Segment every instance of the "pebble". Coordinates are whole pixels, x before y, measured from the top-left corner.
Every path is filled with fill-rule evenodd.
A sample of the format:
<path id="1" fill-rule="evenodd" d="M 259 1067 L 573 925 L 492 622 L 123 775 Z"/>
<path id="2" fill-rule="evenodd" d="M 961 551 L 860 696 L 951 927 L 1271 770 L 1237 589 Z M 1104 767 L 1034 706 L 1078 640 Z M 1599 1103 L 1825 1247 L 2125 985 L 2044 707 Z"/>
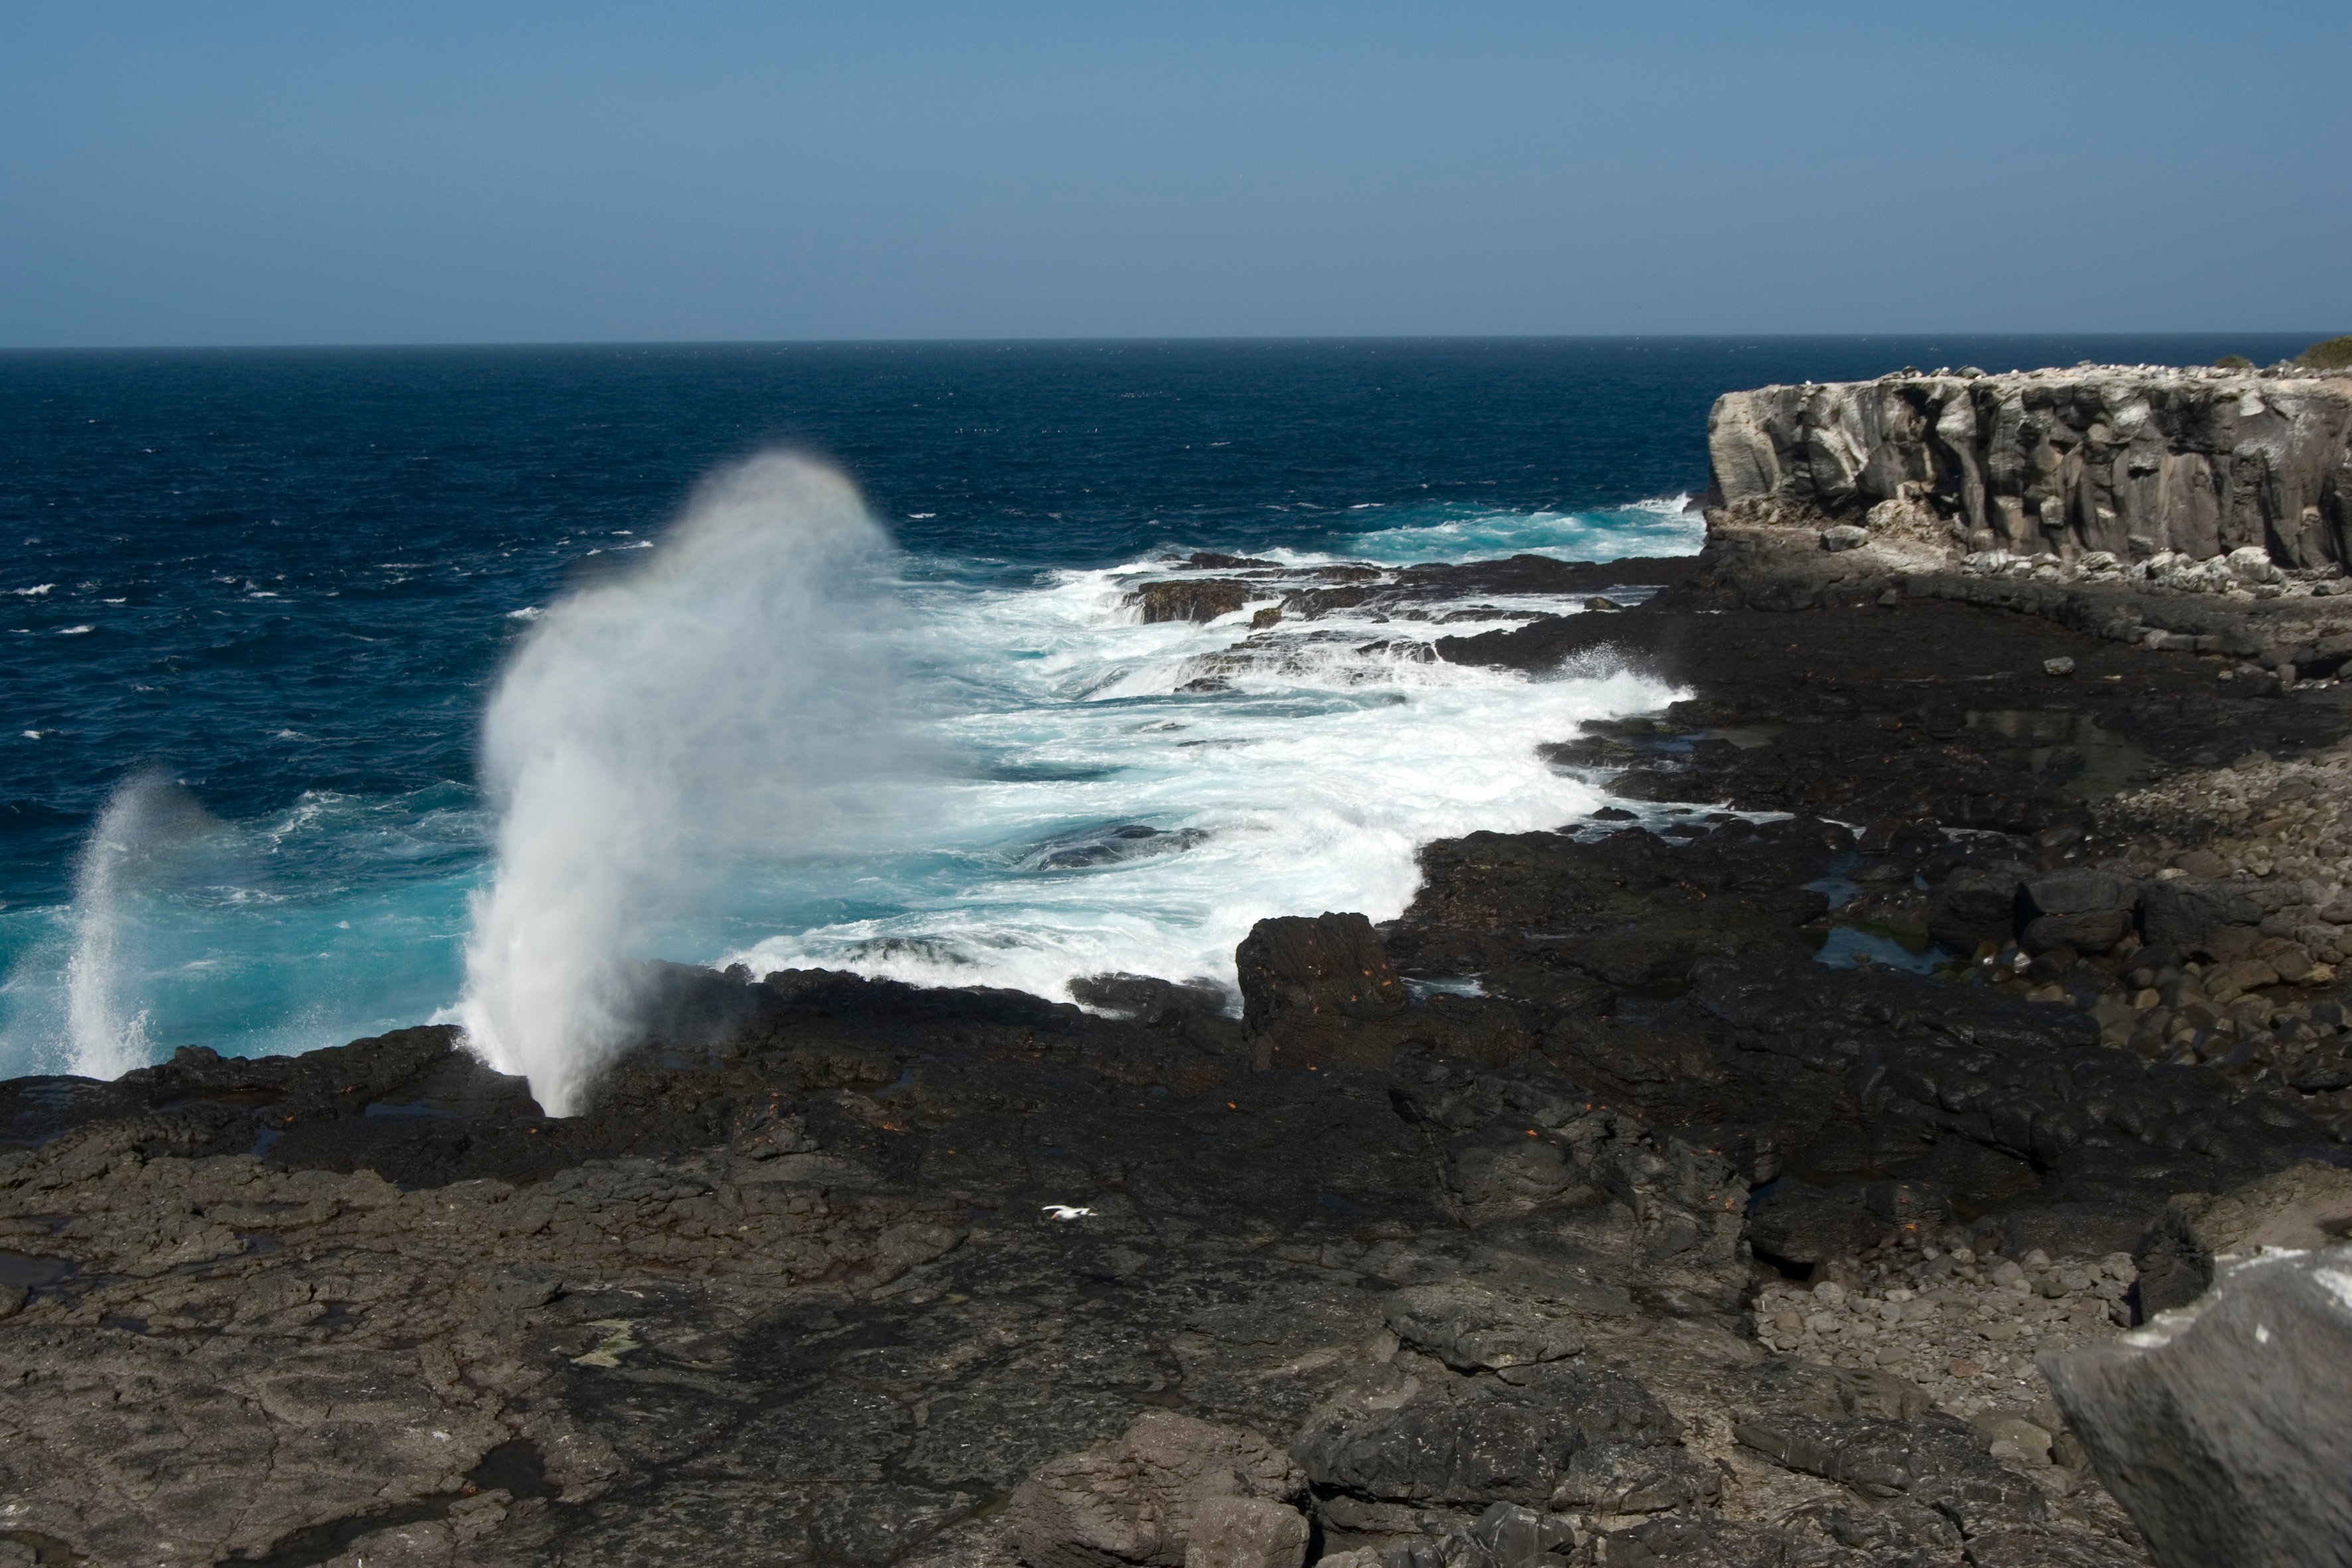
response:
<path id="1" fill-rule="evenodd" d="M 1840 1268 L 1858 1284 L 1771 1282 L 1760 1290 L 1753 1310 L 1760 1342 L 1775 1352 L 1845 1367 L 1876 1367 L 1920 1384 L 1936 1405 L 1971 1419 L 1990 1412 L 2025 1417 L 2049 1393 L 2033 1363 L 2040 1351 L 2070 1349 L 2119 1333 L 2127 1317 L 2123 1300 L 2137 1274 L 2129 1254 L 2054 1258 L 2038 1248 L 2021 1258 L 1984 1257 L 1961 1247 L 1937 1259 L 1907 1249 Z M 2039 1451 L 2047 1464 L 2047 1432 Z"/>

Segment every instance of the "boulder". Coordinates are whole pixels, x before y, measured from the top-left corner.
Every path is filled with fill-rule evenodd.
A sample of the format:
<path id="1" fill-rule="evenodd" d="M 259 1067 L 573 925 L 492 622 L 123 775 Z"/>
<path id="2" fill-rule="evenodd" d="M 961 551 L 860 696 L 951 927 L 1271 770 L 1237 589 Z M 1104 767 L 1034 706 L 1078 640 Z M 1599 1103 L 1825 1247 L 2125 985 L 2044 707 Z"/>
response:
<path id="1" fill-rule="evenodd" d="M 2206 958 L 2240 957 L 2254 933 L 2247 929 L 2259 921 L 2263 911 L 2234 894 L 2226 884 L 2192 877 L 2148 883 L 2142 891 L 2139 913 L 2142 937 L 2148 942 L 2173 949 L 2183 955 Z"/>
<path id="2" fill-rule="evenodd" d="M 1077 977 L 1070 982 L 1071 995 L 1079 1005 L 1149 1026 L 1161 1026 L 1191 1017 L 1215 1017 L 1223 1015 L 1227 994 L 1213 981 L 1196 979 L 1179 984 L 1157 977 L 1123 973 L 1108 973 Z"/>
<path id="3" fill-rule="evenodd" d="M 2023 883 L 2018 904 L 2021 945 L 2036 954 L 2062 947 L 2086 953 L 2106 951 L 2132 930 L 2138 892 L 2137 885 L 2126 879 L 2095 870 L 2079 869 L 2058 872 Z"/>
<path id="4" fill-rule="evenodd" d="M 1954 872 L 1931 896 L 1926 922 L 1931 939 L 1958 952 L 1970 953 L 1984 942 L 2004 945 L 2015 933 L 2020 879 L 2012 874 L 1963 868 Z"/>
<path id="5" fill-rule="evenodd" d="M 1308 1521 L 1295 1509 L 1267 1498 L 1226 1496 L 1206 1499 L 1194 1512 L 1183 1559 L 1184 1568 L 1300 1568 L 1308 1544 Z"/>
<path id="6" fill-rule="evenodd" d="M 1326 912 L 1317 917 L 1277 917 L 1258 921 L 1236 949 L 1235 956 L 1246 1026 L 1255 1031 L 1284 1013 L 1367 1019 L 1385 1018 L 1402 1012 L 1408 1004 L 1405 989 L 1390 963 L 1379 937 L 1364 914 Z"/>
<path id="7" fill-rule="evenodd" d="M 1213 578 L 1206 579 L 1180 579 L 1147 584 L 1129 594 L 1126 603 L 1140 609 L 1142 621 L 1149 624 L 1174 621 L 1208 622 L 1243 608 L 1255 594 L 1252 584 L 1236 580 Z"/>
<path id="8" fill-rule="evenodd" d="M 2352 1564 L 2352 1246 L 2273 1253 L 2225 1266 L 2209 1294 L 2111 1343 L 2044 1358 L 2043 1368 L 2069 1427 L 2080 1436 L 2096 1473 L 2137 1523 L 2159 1568 L 2241 1568 L 2291 1563 L 2316 1568 Z"/>
<path id="9" fill-rule="evenodd" d="M 1204 1506 L 1218 1500 L 1254 1500 L 1282 1508 L 1301 1492 L 1306 1477 L 1291 1459 L 1258 1433 L 1166 1412 L 1151 1412 L 1139 1419 L 1118 1437 L 1046 1463 L 1015 1490 L 1007 1507 L 1008 1530 L 1028 1568 L 1202 1567 L 1187 1557 Z M 1294 1568 L 1300 1557 L 1255 1559 L 1233 1552 L 1277 1548 L 1282 1536 L 1263 1513 L 1220 1508 L 1207 1516 L 1214 1533 L 1206 1563 L 1257 1566 L 1262 1562 Z"/>

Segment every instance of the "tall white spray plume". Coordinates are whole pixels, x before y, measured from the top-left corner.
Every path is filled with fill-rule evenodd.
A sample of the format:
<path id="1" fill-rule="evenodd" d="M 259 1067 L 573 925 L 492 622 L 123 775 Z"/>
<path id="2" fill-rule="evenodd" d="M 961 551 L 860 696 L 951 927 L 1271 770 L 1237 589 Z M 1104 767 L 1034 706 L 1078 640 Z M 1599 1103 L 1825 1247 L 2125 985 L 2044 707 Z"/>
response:
<path id="1" fill-rule="evenodd" d="M 633 966 L 650 931 L 730 873 L 774 851 L 820 846 L 858 810 L 859 782 L 888 775 L 898 746 L 880 626 L 889 607 L 880 584 L 891 542 L 843 475 L 805 458 L 772 453 L 714 475 L 644 564 L 551 605 L 517 652 L 485 714 L 482 776 L 501 816 L 492 881 L 474 899 L 460 1019 L 471 1047 L 499 1070 L 524 1075 L 549 1114 L 579 1112 L 596 1071 L 628 1042 Z"/>
<path id="2" fill-rule="evenodd" d="M 120 785 L 99 817 L 77 868 L 73 909 L 73 949 L 67 966 L 67 1034 L 72 1074 L 108 1079 L 148 1063 L 147 1013 L 127 1009 L 125 965 L 135 936 L 134 900 L 152 889 L 163 861 L 213 823 L 189 794 L 158 773 L 142 773 Z"/>

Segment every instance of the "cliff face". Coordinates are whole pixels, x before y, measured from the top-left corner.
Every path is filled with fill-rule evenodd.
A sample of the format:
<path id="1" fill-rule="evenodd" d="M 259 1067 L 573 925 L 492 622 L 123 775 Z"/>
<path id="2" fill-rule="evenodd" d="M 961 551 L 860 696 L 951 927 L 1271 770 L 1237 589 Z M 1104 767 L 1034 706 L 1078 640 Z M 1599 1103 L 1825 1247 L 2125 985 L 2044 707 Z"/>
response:
<path id="1" fill-rule="evenodd" d="M 2285 568 L 2340 568 L 2352 559 L 2352 377 L 2140 366 L 2081 367 L 2025 373 L 1891 375 L 1874 382 L 1769 387 L 1723 395 L 1709 415 L 1712 503 L 1734 521 L 1854 524 L 1918 535 L 1941 532 L 1959 551 L 2068 555 L 2103 550 L 2126 562 L 2172 550 L 2200 560 L 2254 545 Z"/>

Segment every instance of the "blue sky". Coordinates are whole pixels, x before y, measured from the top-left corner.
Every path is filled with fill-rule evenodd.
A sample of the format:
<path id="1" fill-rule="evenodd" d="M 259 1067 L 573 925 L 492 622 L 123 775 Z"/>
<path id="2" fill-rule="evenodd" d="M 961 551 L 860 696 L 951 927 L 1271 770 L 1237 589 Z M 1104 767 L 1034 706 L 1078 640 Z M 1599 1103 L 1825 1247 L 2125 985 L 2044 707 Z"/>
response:
<path id="1" fill-rule="evenodd" d="M 0 4 L 0 345 L 1321 334 L 2352 330 L 2352 99 L 2340 90 L 2352 6 L 1622 5 L 596 5 Z"/>

